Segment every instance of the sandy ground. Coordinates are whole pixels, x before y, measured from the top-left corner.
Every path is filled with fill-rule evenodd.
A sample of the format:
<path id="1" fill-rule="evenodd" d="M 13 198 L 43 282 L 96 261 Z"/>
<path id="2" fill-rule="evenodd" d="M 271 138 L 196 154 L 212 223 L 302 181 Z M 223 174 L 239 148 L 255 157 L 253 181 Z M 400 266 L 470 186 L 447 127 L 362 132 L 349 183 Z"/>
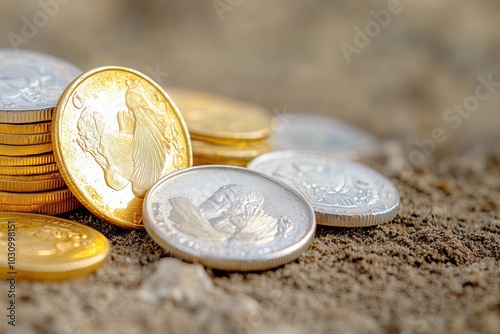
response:
<path id="1" fill-rule="evenodd" d="M 63 4 L 45 26 L 20 47 L 51 53 L 69 60 L 86 70 L 99 65 L 127 65 L 146 72 L 164 85 L 181 86 L 220 93 L 259 103 L 281 115 L 291 112 L 314 112 L 333 115 L 402 145 L 402 150 L 391 153 L 392 158 L 366 162 L 392 179 L 403 197 L 399 216 L 388 224 L 362 229 L 318 228 L 313 245 L 296 261 L 273 270 L 245 274 L 206 270 L 196 279 L 173 283 L 180 295 L 161 293 L 156 301 L 144 297 L 144 293 L 166 255 L 143 231 L 129 231 L 110 226 L 83 209 L 64 215 L 100 230 L 111 240 L 112 250 L 108 262 L 93 276 L 56 283 L 18 282 L 17 327 L 9 327 L 1 312 L 0 333 L 356 333 L 500 333 L 500 178 L 499 115 L 500 93 L 495 91 L 467 116 L 448 123 L 444 117 L 448 109 L 474 95 L 480 76 L 500 78 L 498 62 L 500 52 L 498 2 L 435 1 L 401 2 L 405 8 L 348 63 L 339 47 L 342 42 L 353 43 L 354 29 L 374 20 L 369 11 L 387 9 L 387 1 L 372 1 L 370 6 L 344 1 L 243 1 L 220 17 L 210 1 L 73 1 Z M 11 47 L 8 33 L 22 34 L 23 18 L 30 20 L 41 8 L 38 2 L 5 0 L 0 6 L 0 47 Z M 431 138 L 436 128 L 442 128 L 448 138 L 435 146 L 424 162 L 411 165 L 413 171 L 401 169 L 397 162 L 410 162 L 417 142 Z M 0 282 L 0 309 L 5 309 L 7 282 Z"/>

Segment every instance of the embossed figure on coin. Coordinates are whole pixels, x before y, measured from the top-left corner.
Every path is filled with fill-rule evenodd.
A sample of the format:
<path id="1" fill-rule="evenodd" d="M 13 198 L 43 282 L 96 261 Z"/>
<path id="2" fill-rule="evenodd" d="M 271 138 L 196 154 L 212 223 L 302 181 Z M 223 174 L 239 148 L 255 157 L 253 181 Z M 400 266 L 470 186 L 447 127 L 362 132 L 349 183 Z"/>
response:
<path id="1" fill-rule="evenodd" d="M 66 257 L 74 251 L 80 252 L 81 248 L 85 248 L 91 246 L 92 242 L 86 235 L 72 230 L 69 228 L 65 227 L 63 223 L 59 223 L 55 221 L 48 223 L 56 223 L 57 226 L 49 224 L 41 225 L 37 225 L 37 221 L 26 223 L 16 221 L 16 244 L 18 248 L 22 250 L 23 256 L 41 256 L 52 257 L 57 256 Z M 0 231 L 0 246 L 7 247 L 7 234 Z M 38 224 L 45 223 L 43 221 Z"/>
<path id="2" fill-rule="evenodd" d="M 176 228 L 189 235 L 211 241 L 232 242 L 244 245 L 256 245 L 264 243 L 280 238 L 285 238 L 292 228 L 289 220 L 285 217 L 276 218 L 264 210 L 266 199 L 257 191 L 241 185 L 232 184 L 221 187 L 209 198 L 197 207 L 188 199 L 184 197 L 176 197 L 169 199 L 172 206 L 169 219 L 176 223 Z"/>
<path id="3" fill-rule="evenodd" d="M 284 165 L 280 166 L 273 172 L 273 176 L 286 182 L 292 184 L 304 194 L 312 203 L 323 205 L 334 205 L 339 207 L 352 208 L 357 208 L 360 204 L 371 205 L 375 204 L 380 199 L 377 190 L 369 188 L 370 184 L 361 180 L 355 180 L 347 173 L 342 172 L 342 166 L 338 165 L 332 167 L 323 165 L 300 163 L 297 162 L 292 165 Z"/>
<path id="4" fill-rule="evenodd" d="M 169 124 L 168 119 L 164 117 L 166 105 L 160 102 L 156 96 L 150 96 L 137 85 L 127 81 L 128 88 L 125 93 L 125 103 L 128 109 L 117 112 L 117 122 L 118 128 L 102 117 L 99 112 L 93 111 L 85 107 L 78 121 L 79 145 L 86 152 L 90 153 L 103 170 L 106 183 L 115 190 L 121 190 L 131 183 L 134 195 L 142 199 L 148 190 L 160 177 L 166 161 L 167 154 L 170 153 L 175 166 L 178 157 L 178 149 L 171 139 L 177 132 L 174 126 Z M 79 104 L 83 106 L 83 102 L 75 93 L 73 102 L 77 108 Z"/>

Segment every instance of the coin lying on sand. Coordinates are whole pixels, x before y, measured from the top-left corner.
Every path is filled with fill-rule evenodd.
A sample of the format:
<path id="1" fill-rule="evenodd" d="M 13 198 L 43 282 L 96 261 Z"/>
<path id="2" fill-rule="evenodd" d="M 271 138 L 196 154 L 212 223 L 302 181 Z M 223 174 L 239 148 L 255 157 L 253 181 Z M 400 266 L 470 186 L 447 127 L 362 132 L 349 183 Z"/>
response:
<path id="1" fill-rule="evenodd" d="M 14 272 L 17 278 L 33 280 L 60 280 L 84 276 L 97 270 L 102 264 L 109 253 L 110 248 L 108 240 L 99 232 L 89 227 L 74 221 L 42 215 L 34 214 L 7 212 L 0 212 L 0 247 L 10 255 L 0 257 L 0 276 L 7 276 Z"/>
<path id="2" fill-rule="evenodd" d="M 400 196 L 392 182 L 382 175 L 368 167 L 352 161 L 346 160 L 326 154 L 306 151 L 276 151 L 259 156 L 248 164 L 248 168 L 261 172 L 276 178 L 288 184 L 301 192 L 310 202 L 316 213 L 318 224 L 345 227 L 360 227 L 374 225 L 389 222 L 396 216 L 400 202 Z"/>
<path id="3" fill-rule="evenodd" d="M 53 141 L 55 158 L 65 182 L 81 203 L 97 216 L 120 227 L 135 228 L 142 228 L 142 201 L 147 191 L 159 178 L 172 172 L 192 165 L 192 154 L 189 134 L 181 114 L 169 96 L 153 81 L 137 71 L 121 67 L 102 67 L 86 72 L 76 79 L 63 93 L 56 109 L 53 127 Z"/>
<path id="4" fill-rule="evenodd" d="M 312 241 L 316 224 L 314 212 L 304 196 L 292 188 L 270 177 L 245 168 L 229 166 L 213 165 L 188 168 L 171 174 L 163 178 L 150 189 L 144 201 L 144 222 L 146 230 L 157 243 L 175 256 L 190 262 L 198 262 L 208 267 L 224 270 L 240 271 L 263 270 L 279 266 L 297 258 L 306 250 Z"/>

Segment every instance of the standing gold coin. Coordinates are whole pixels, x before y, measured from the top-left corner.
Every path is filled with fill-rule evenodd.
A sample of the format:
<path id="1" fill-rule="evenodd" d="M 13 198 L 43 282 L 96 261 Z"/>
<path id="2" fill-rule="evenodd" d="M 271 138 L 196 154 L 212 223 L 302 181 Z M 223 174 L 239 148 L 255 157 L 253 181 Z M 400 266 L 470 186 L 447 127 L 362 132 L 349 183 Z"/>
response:
<path id="1" fill-rule="evenodd" d="M 0 133 L 15 134 L 30 134 L 49 133 L 51 132 L 52 124 L 51 120 L 48 122 L 33 123 L 25 124 L 14 124 L 0 123 Z"/>
<path id="2" fill-rule="evenodd" d="M 44 153 L 46 154 L 32 155 L 15 157 L 7 156 L 0 156 L 0 170 L 4 166 L 25 166 L 42 165 L 49 164 L 55 162 L 54 155 L 51 153 Z"/>
<path id="3" fill-rule="evenodd" d="M 108 255 L 110 249 L 108 239 L 99 232 L 89 227 L 74 221 L 37 214 L 0 212 L 0 248 L 8 253 L 0 258 L 0 276 L 4 279 L 12 275 L 18 278 L 34 280 L 60 280 L 84 276 L 95 271 L 101 266 Z"/>
<path id="4" fill-rule="evenodd" d="M 46 143 L 51 143 L 51 133 L 26 134 L 15 134 L 1 133 L 0 131 L 0 144 L 17 145 L 28 145 Z"/>
<path id="5" fill-rule="evenodd" d="M 52 151 L 52 143 L 43 143 L 45 144 L 27 145 L 10 145 L 0 144 L 0 155 L 9 156 L 22 156 L 33 155 L 50 152 Z"/>
<path id="6" fill-rule="evenodd" d="M 53 173 L 58 171 L 57 163 L 52 163 L 50 164 L 30 166 L 0 166 L 0 174 L 5 175 L 35 175 Z"/>
<path id="7" fill-rule="evenodd" d="M 248 144 L 253 141 L 261 141 L 270 136 L 272 132 L 271 127 L 272 115 L 265 109 L 260 106 L 213 94 L 176 88 L 168 88 L 169 93 L 178 106 L 184 117 L 192 138 L 221 145 L 243 145 Z"/>
<path id="8" fill-rule="evenodd" d="M 51 190 L 58 189 L 66 185 L 59 172 L 50 174 L 34 175 L 20 176 L 0 175 L 0 191 L 22 193 L 39 192 Z"/>
<path id="9" fill-rule="evenodd" d="M 161 87 L 139 72 L 121 67 L 101 67 L 80 75 L 65 91 L 56 107 L 53 129 L 54 154 L 60 170 L 65 182 L 82 204 L 99 217 L 121 227 L 142 228 L 142 202 L 147 191 L 161 177 L 172 172 L 192 165 L 192 154 L 189 133 L 180 113 L 174 103 Z"/>

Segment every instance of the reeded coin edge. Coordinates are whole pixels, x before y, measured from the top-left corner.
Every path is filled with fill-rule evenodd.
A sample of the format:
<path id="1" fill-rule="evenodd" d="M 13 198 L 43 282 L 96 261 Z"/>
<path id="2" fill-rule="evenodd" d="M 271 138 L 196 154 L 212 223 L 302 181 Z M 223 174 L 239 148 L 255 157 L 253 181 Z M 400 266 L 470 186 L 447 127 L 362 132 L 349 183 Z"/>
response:
<path id="1" fill-rule="evenodd" d="M 2 120 L 2 123 L 11 123 L 15 124 L 32 123 L 36 123 L 40 122 L 49 121 L 52 119 L 53 111 L 53 107 L 47 109 L 31 110 L 0 110 L 0 116 Z"/>
<path id="2" fill-rule="evenodd" d="M 11 212 L 34 213 L 44 214 L 49 215 L 55 215 L 65 213 L 76 209 L 81 207 L 82 205 L 76 198 L 73 198 L 59 202 L 44 204 L 28 205 L 6 204 L 0 204 L 0 211 Z"/>
<path id="3" fill-rule="evenodd" d="M 56 162 L 52 153 L 43 153 L 38 155 L 22 156 L 13 157 L 9 156 L 0 156 L 0 169 L 4 166 L 18 166 L 16 167 L 25 166 L 29 166 L 44 165 Z"/>
<path id="4" fill-rule="evenodd" d="M 316 228 L 316 218 L 315 213 L 307 199 L 300 192 L 281 181 L 259 172 L 242 167 L 229 166 L 225 165 L 212 165 L 208 166 L 197 166 L 177 171 L 164 177 L 151 188 L 146 197 L 143 203 L 143 220 L 145 228 L 148 233 L 154 241 L 168 252 L 173 255 L 189 262 L 198 263 L 211 268 L 230 271 L 251 271 L 266 270 L 274 268 L 290 262 L 296 259 L 307 250 L 313 241 Z M 184 173 L 190 172 L 200 169 L 231 169 L 243 171 L 265 178 L 272 182 L 284 187 L 286 191 L 292 193 L 300 199 L 308 210 L 308 215 L 311 219 L 311 227 L 303 238 L 292 245 L 280 250 L 258 256 L 254 260 L 244 261 L 240 259 L 229 258 L 225 259 L 211 256 L 187 248 L 181 249 L 171 244 L 161 236 L 157 226 L 153 223 L 153 219 L 149 216 L 147 207 L 149 199 L 149 194 L 153 192 L 164 183 Z"/>
<path id="5" fill-rule="evenodd" d="M 115 218 L 100 211 L 92 202 L 92 200 L 83 195 L 80 191 L 76 181 L 73 178 L 64 161 L 63 155 L 60 149 L 58 134 L 63 132 L 62 115 L 62 111 L 70 101 L 70 97 L 79 85 L 83 83 L 87 78 L 98 73 L 108 71 L 122 71 L 131 73 L 138 76 L 154 86 L 159 92 L 165 96 L 175 114 L 184 133 L 188 157 L 188 166 L 192 166 L 193 162 L 193 156 L 190 135 L 188 129 L 180 111 L 172 99 L 164 89 L 151 79 L 141 72 L 129 68 L 118 66 L 105 66 L 92 69 L 83 73 L 67 86 L 54 109 L 54 113 L 52 133 L 53 152 L 61 174 L 68 187 L 83 206 L 84 206 L 96 216 L 101 219 L 122 228 L 137 229 L 143 228 L 143 224 L 137 224 Z"/>
<path id="6" fill-rule="evenodd" d="M 40 180 L 34 181 L 26 181 L 0 180 L 0 191 L 20 193 L 40 192 L 53 190 L 61 188 L 65 186 L 64 180 L 62 178 Z"/>
<path id="7" fill-rule="evenodd" d="M 50 121 L 33 123 L 24 124 L 0 123 L 0 132 L 2 133 L 9 134 L 28 135 L 32 134 L 49 133 L 51 132 L 52 124 L 52 120 L 48 120 Z"/>
<path id="8" fill-rule="evenodd" d="M 17 175 L 35 175 L 52 173 L 58 171 L 57 163 L 50 163 L 42 165 L 24 166 L 0 166 L 0 174 L 16 176 Z"/>
<path id="9" fill-rule="evenodd" d="M 315 208 L 317 220 L 318 225 L 353 228 L 360 227 L 365 227 L 377 225 L 387 223 L 393 220 L 397 215 L 399 211 L 400 201 L 398 201 L 396 205 L 381 213 L 374 214 L 354 215 L 350 216 L 348 215 L 334 214 L 326 212 L 321 212 Z"/>
<path id="10" fill-rule="evenodd" d="M 72 193 L 69 188 L 66 187 L 61 189 L 44 192 L 24 193 L 0 192 L 0 204 L 25 205 L 42 205 L 47 204 L 56 203 L 74 198 Z"/>

